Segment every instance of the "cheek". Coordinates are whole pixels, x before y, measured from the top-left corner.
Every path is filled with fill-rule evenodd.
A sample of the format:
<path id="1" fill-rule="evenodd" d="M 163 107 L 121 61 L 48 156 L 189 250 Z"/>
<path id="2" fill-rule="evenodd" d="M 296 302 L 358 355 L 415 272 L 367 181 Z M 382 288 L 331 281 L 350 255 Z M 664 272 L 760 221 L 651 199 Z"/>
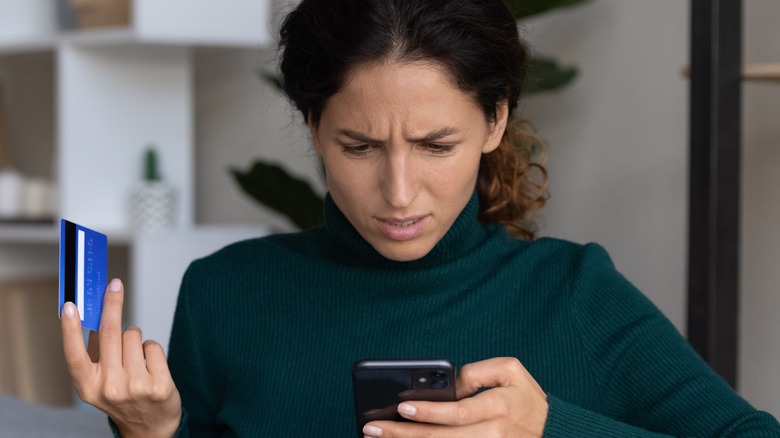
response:
<path id="1" fill-rule="evenodd" d="M 479 166 L 481 154 L 475 154 L 467 159 L 455 161 L 448 169 L 437 172 L 440 176 L 441 180 L 443 186 L 454 192 L 460 192 L 464 190 L 469 189 L 475 184 L 479 170 Z"/>
<path id="2" fill-rule="evenodd" d="M 370 179 L 372 172 L 366 172 L 362 169 L 336 162 L 328 162 L 328 160 L 324 160 L 325 166 L 326 180 L 327 188 L 342 210 L 352 210 L 358 207 L 365 199 L 374 187 L 374 181 Z"/>

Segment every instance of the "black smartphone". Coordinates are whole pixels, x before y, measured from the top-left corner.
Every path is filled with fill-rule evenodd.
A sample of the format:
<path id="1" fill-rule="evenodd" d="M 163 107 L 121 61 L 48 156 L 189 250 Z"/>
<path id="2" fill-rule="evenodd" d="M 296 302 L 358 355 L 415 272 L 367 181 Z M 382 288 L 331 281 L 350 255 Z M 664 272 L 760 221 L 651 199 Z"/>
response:
<path id="1" fill-rule="evenodd" d="M 397 413 L 397 406 L 404 401 L 420 400 L 437 401 L 452 401 L 456 400 L 455 381 L 455 368 L 451 362 L 441 359 L 366 359 L 354 363 L 352 371 L 355 411 L 357 420 L 358 436 L 363 437 L 362 428 L 368 421 L 381 420 L 407 421 Z"/>

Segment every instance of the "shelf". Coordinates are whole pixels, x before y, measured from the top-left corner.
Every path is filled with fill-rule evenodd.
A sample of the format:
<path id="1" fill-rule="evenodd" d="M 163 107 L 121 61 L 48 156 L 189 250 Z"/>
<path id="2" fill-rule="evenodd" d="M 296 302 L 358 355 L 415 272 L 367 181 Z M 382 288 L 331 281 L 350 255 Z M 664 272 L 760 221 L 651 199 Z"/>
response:
<path id="1" fill-rule="evenodd" d="M 742 73 L 742 79 L 746 81 L 780 81 L 780 63 L 748 63 L 743 66 Z M 682 77 L 690 78 L 690 66 L 684 66 L 681 70 Z"/>
<path id="2" fill-rule="evenodd" d="M 230 40 L 212 40 L 208 38 L 188 35 L 151 33 L 135 28 L 123 27 L 125 28 L 109 28 L 66 32 L 60 35 L 58 43 L 73 44 L 81 46 L 145 45 L 195 46 L 218 47 L 222 46 L 234 48 L 239 47 L 257 48 L 263 46 L 267 43 L 263 38 Z"/>
<path id="3" fill-rule="evenodd" d="M 60 235 L 58 224 L 52 221 L 8 221 L 4 220 L 0 222 L 0 245 L 5 244 L 58 244 Z M 134 237 L 134 233 L 124 230 L 99 230 L 107 235 L 110 244 L 127 245 L 133 242 Z"/>
<path id="4" fill-rule="evenodd" d="M 82 46 L 107 46 L 125 44 L 137 43 L 138 39 L 133 29 L 128 27 L 119 27 L 115 28 L 106 28 L 65 32 L 60 35 L 58 42 L 62 44 L 74 44 Z"/>
<path id="5" fill-rule="evenodd" d="M 751 81 L 780 81 L 780 63 L 751 63 L 743 66 L 743 79 Z"/>
<path id="6" fill-rule="evenodd" d="M 5 55 L 24 54 L 53 51 L 63 44 L 76 45 L 86 47 L 92 47 L 127 45 L 159 45 L 205 47 L 232 47 L 263 48 L 269 43 L 263 38 L 240 40 L 210 40 L 206 38 L 178 35 L 152 34 L 145 34 L 134 28 L 123 27 L 73 31 L 65 32 L 50 36 L 9 40 L 0 40 L 0 56 Z"/>
<path id="7" fill-rule="evenodd" d="M 53 51 L 57 44 L 58 36 L 54 35 L 42 37 L 13 39 L 11 40 L 0 39 L 0 55 L 24 54 L 42 52 Z"/>
<path id="8" fill-rule="evenodd" d="M 0 223 L 0 243 L 54 243 L 58 242 L 59 236 L 59 232 L 54 223 L 30 223 L 4 221 Z"/>
<path id="9" fill-rule="evenodd" d="M 0 36 L 0 55 L 52 51 L 64 44 L 91 46 L 131 45 L 136 44 L 186 46 L 262 48 L 271 44 L 273 39 L 268 30 L 268 24 L 271 13 L 271 0 L 258 0 L 226 3 L 218 0 L 133 0 L 131 26 L 119 28 L 93 28 L 76 30 L 38 29 L 21 31 Z M 13 7 L 10 12 L 3 10 L 7 14 L 14 14 Z"/>

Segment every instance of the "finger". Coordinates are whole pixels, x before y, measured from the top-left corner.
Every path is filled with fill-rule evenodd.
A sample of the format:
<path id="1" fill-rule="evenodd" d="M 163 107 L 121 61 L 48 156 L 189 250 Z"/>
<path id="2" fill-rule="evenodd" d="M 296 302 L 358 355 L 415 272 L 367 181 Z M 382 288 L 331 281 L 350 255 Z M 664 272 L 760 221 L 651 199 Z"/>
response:
<path id="1" fill-rule="evenodd" d="M 152 380 L 154 384 L 153 395 L 157 400 L 167 400 L 172 394 L 176 392 L 176 387 L 168 367 L 164 351 L 160 344 L 152 340 L 148 340 L 143 344 L 146 357 L 147 368 L 152 377 Z"/>
<path id="2" fill-rule="evenodd" d="M 137 327 L 130 327 L 122 334 L 122 362 L 124 367 L 132 374 L 146 374 L 146 367 L 142 342 L 142 335 L 141 330 Z"/>
<path id="3" fill-rule="evenodd" d="M 146 359 L 146 366 L 150 374 L 156 378 L 162 379 L 171 378 L 170 370 L 169 370 L 165 353 L 161 345 L 155 341 L 151 340 L 148 340 L 143 343 L 144 352 Z"/>
<path id="4" fill-rule="evenodd" d="M 124 293 L 122 284 L 120 280 L 115 279 L 110 282 L 104 295 L 103 306 L 98 334 L 99 338 L 101 358 L 101 365 L 107 366 L 107 369 L 115 369 L 122 366 L 122 312 Z"/>
<path id="5" fill-rule="evenodd" d="M 66 302 L 62 308 L 61 317 L 61 324 L 63 340 L 63 348 L 65 359 L 74 382 L 80 381 L 91 368 L 91 363 L 90 358 L 85 348 L 81 323 L 76 306 L 71 302 Z"/>
<path id="6" fill-rule="evenodd" d="M 454 438 L 479 436 L 484 434 L 477 431 L 475 426 L 471 426 L 455 429 L 446 426 L 425 424 L 409 422 L 376 421 L 366 424 L 362 430 L 365 436 L 371 438 L 421 438 L 435 436 L 445 436 Z"/>
<path id="7" fill-rule="evenodd" d="M 516 385 L 522 381 L 527 379 L 531 376 L 517 358 L 502 357 L 500 358 L 494 358 L 465 365 L 461 368 L 460 373 L 456 382 L 457 398 L 460 399 L 471 395 L 481 388 L 502 387 Z"/>
<path id="8" fill-rule="evenodd" d="M 90 359 L 92 363 L 97 363 L 99 360 L 99 338 L 97 332 L 90 330 L 88 341 L 88 345 L 87 349 Z"/>
<path id="9" fill-rule="evenodd" d="M 491 397 L 484 393 L 472 398 L 466 398 L 457 402 L 436 402 L 418 401 L 401 403 L 398 407 L 398 413 L 405 418 L 418 422 L 452 426 L 462 426 L 480 423 L 490 418 L 497 404 Z"/>

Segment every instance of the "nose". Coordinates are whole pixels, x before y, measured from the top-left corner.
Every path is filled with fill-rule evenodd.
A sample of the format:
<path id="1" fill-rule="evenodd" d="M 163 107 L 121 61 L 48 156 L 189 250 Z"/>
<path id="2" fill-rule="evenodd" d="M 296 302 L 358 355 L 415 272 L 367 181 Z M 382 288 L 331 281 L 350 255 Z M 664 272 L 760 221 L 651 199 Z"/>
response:
<path id="1" fill-rule="evenodd" d="M 394 150 L 387 153 L 385 157 L 381 179 L 382 193 L 385 199 L 393 208 L 402 209 L 410 206 L 418 194 L 419 184 L 417 174 L 418 170 L 414 162 L 412 155 L 407 151 L 402 151 Z"/>

